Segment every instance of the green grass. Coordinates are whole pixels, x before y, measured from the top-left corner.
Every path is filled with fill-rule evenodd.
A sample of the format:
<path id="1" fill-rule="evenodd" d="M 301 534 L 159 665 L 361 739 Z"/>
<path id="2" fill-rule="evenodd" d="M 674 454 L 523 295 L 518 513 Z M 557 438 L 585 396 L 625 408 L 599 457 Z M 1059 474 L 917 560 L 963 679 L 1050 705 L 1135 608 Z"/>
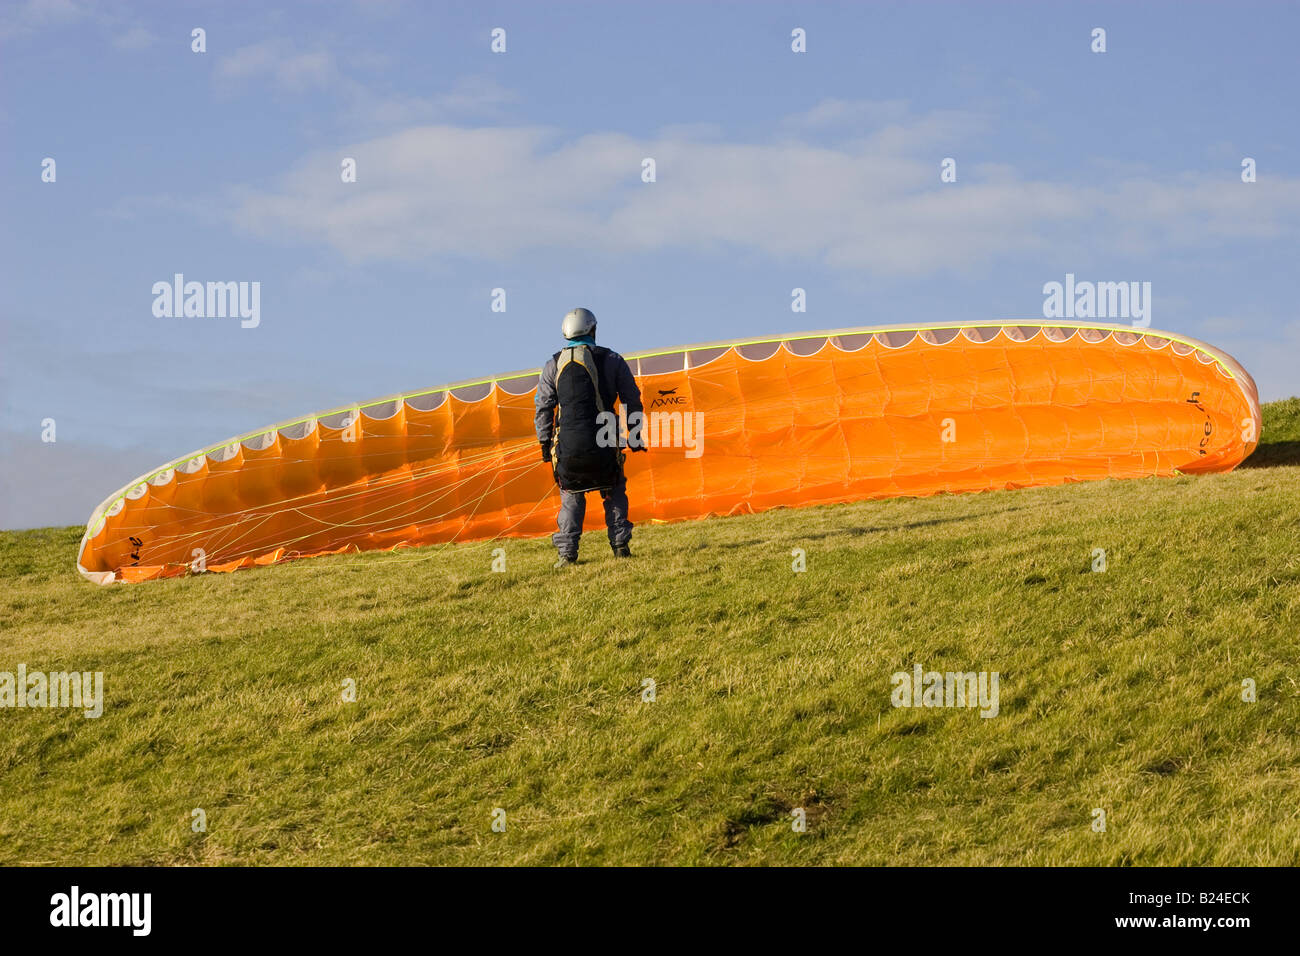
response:
<path id="1" fill-rule="evenodd" d="M 875 502 L 637 529 L 634 561 L 614 562 L 600 534 L 587 537 L 580 565 L 557 572 L 545 539 L 299 561 L 268 569 L 103 589 L 80 581 L 73 568 L 80 528 L 0 533 L 0 670 L 103 670 L 107 702 L 99 720 L 60 710 L 0 710 L 0 864 L 1300 864 L 1300 470 L 1287 444 L 1300 442 L 1300 399 L 1268 406 L 1262 452 L 1277 463 L 1219 475 Z M 1002 713 L 986 721 L 970 710 L 892 708 L 890 674 L 919 662 L 931 669 L 999 671 Z M 805 808 L 808 832 L 792 832 L 790 809 Z M 807 572 L 790 571 L 794 547 L 807 549 Z M 507 810 L 507 832 L 491 831 L 492 808 Z M 191 809 L 206 810 L 207 832 L 191 831 Z M 1258 703 L 1241 701 L 1242 679 L 1256 681 Z M 507 572 L 491 572 L 493 547 L 508 554 Z M 1094 548 L 1107 550 L 1107 572 L 1091 572 Z M 359 700 L 341 700 L 344 678 L 357 681 Z M 657 700 L 641 701 L 642 679 L 657 681 Z M 1108 815 L 1104 834 L 1090 828 L 1096 807 Z"/>
<path id="2" fill-rule="evenodd" d="M 1282 464 L 1300 464 L 1300 398 L 1294 397 L 1264 405 L 1264 421 L 1260 446 L 1243 465 L 1247 467 L 1269 467 Z"/>

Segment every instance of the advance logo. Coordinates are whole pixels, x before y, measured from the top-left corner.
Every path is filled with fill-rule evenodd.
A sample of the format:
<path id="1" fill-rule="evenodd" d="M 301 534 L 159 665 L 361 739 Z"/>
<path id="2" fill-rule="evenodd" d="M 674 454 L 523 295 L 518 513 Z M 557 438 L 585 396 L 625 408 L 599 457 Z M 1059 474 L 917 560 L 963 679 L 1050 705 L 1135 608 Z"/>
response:
<path id="1" fill-rule="evenodd" d="M 686 397 L 677 395 L 678 388 L 657 390 L 659 397 L 652 399 L 649 406 L 652 410 L 660 407 L 676 405 L 678 406 L 687 404 Z"/>
<path id="2" fill-rule="evenodd" d="M 52 910 L 49 923 L 55 927 L 131 927 L 135 936 L 148 936 L 151 931 L 151 893 L 90 893 L 82 895 L 78 886 L 72 885 L 70 894 L 58 893 L 51 897 Z"/>

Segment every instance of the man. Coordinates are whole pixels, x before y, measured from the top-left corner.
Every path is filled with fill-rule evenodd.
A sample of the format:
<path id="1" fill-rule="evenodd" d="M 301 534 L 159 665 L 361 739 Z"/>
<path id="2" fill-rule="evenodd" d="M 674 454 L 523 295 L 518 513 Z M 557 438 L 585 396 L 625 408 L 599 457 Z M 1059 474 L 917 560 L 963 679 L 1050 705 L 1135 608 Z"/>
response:
<path id="1" fill-rule="evenodd" d="M 543 461 L 552 463 L 555 480 L 562 491 L 557 533 L 551 538 L 559 554 L 558 567 L 576 562 L 586 508 L 586 492 L 598 490 L 603 500 L 609 541 L 615 557 L 630 557 L 630 541 L 633 525 L 628 518 L 628 502 L 615 401 L 622 405 L 628 421 L 627 448 L 632 451 L 644 451 L 640 428 L 643 408 L 639 390 L 628 363 L 617 352 L 595 345 L 596 318 L 588 309 L 578 308 L 565 315 L 561 329 L 567 345 L 552 356 L 541 372 L 535 400 L 535 425 Z"/>

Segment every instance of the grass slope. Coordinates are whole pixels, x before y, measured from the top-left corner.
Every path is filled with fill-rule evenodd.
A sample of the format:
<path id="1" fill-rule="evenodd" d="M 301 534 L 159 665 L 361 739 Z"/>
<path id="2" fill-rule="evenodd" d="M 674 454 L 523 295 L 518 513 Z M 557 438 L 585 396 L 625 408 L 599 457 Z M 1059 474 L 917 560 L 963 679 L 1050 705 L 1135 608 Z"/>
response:
<path id="1" fill-rule="evenodd" d="M 103 670 L 107 703 L 99 720 L 63 710 L 0 710 L 0 863 L 199 864 L 808 864 L 1295 864 L 1300 862 L 1300 687 L 1300 455 L 1300 399 L 1268 406 L 1261 458 L 1274 464 L 1221 475 L 864 503 L 638 529 L 634 561 L 615 563 L 599 535 L 588 537 L 580 566 L 556 572 L 545 540 L 320 559 L 249 572 L 98 589 L 72 572 L 80 528 L 0 534 L 0 670 Z M 970 710 L 892 708 L 890 674 L 913 667 L 1000 672 L 1001 715 L 987 720 Z M 807 572 L 791 572 L 794 547 L 807 549 Z M 1258 703 L 1241 701 L 1242 679 L 1257 682 Z M 505 546 L 508 571 L 490 570 L 495 546 Z M 192 832 L 191 809 L 206 810 L 207 832 Z M 1107 550 L 1106 573 L 1091 572 L 1094 548 Z M 794 807 L 807 811 L 807 833 L 791 830 Z M 506 832 L 491 831 L 494 807 L 507 810 Z M 657 681 L 657 700 L 642 701 L 642 679 Z M 1106 809 L 1106 832 L 1093 832 L 1093 808 Z M 355 704 L 341 700 L 345 678 L 359 687 Z"/>

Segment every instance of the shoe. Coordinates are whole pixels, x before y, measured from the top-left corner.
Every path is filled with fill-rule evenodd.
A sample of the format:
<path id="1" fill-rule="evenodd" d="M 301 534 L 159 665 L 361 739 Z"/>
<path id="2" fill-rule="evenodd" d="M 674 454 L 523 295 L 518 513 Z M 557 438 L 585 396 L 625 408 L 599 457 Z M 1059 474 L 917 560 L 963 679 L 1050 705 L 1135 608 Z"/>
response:
<path id="1" fill-rule="evenodd" d="M 554 566 L 556 568 L 560 568 L 576 564 L 577 560 L 576 556 L 572 556 L 560 555 L 557 560 Z"/>
<path id="2" fill-rule="evenodd" d="M 621 545 L 612 546 L 613 553 L 616 558 L 628 558 L 632 557 L 629 545 L 625 544 Z"/>

